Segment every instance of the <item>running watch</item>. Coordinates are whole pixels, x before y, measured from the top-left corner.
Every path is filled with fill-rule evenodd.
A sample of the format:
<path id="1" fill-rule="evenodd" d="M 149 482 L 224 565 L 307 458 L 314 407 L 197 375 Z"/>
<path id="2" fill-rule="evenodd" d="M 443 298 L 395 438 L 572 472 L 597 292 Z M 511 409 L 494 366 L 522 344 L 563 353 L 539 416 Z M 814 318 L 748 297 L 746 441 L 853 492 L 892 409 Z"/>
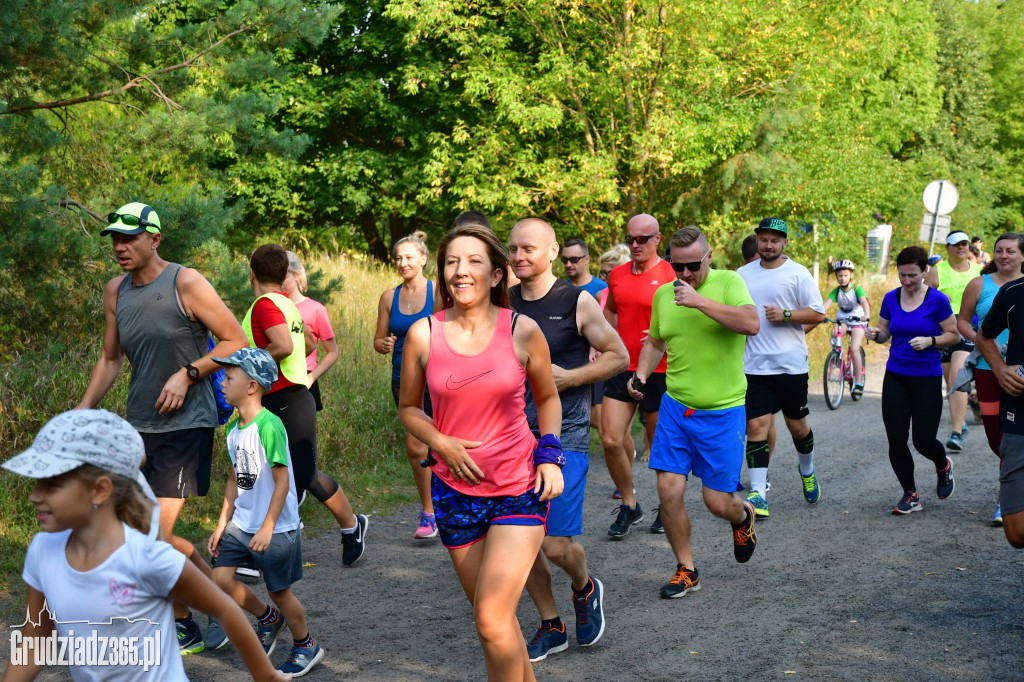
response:
<path id="1" fill-rule="evenodd" d="M 791 317 L 791 310 L 787 309 L 783 309 L 783 314 L 784 320 L 789 321 L 790 321 Z"/>
<path id="2" fill-rule="evenodd" d="M 188 377 L 193 384 L 200 382 L 200 371 L 196 367 L 191 364 L 185 366 Z"/>

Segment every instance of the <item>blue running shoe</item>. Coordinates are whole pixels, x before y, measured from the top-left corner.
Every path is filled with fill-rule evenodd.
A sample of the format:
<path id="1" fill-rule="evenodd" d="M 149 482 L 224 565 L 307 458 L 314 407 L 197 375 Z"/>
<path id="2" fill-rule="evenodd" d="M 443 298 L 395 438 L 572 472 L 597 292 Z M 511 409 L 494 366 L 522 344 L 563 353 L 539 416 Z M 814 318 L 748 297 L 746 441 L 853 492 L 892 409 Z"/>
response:
<path id="1" fill-rule="evenodd" d="M 528 654 L 531 662 L 543 661 L 549 654 L 562 652 L 568 649 L 568 641 L 564 623 L 560 631 L 549 625 L 542 624 L 535 636 L 528 644 Z"/>
<path id="2" fill-rule="evenodd" d="M 766 518 L 770 515 L 768 504 L 764 498 L 760 494 L 753 490 L 747 497 L 746 500 L 752 504 L 756 515 L 760 518 Z"/>
<path id="3" fill-rule="evenodd" d="M 265 619 L 260 619 L 257 628 L 257 634 L 265 651 L 269 657 L 273 652 L 276 646 L 276 641 L 278 634 L 283 626 L 285 621 L 282 615 L 276 608 L 272 608 L 271 618 Z"/>
<path id="4" fill-rule="evenodd" d="M 799 472 L 799 466 L 798 471 L 802 480 L 803 494 L 806 502 L 810 504 L 816 503 L 820 497 L 820 488 L 816 479 L 816 474 L 812 471 L 811 475 L 805 476 Z"/>
<path id="5" fill-rule="evenodd" d="M 590 577 L 591 589 L 586 595 L 580 597 L 573 593 L 573 602 L 576 618 L 576 637 L 579 645 L 585 647 L 593 645 L 602 637 L 605 626 L 603 611 L 603 584 L 597 579 Z"/>
<path id="6" fill-rule="evenodd" d="M 1001 507 L 999 503 L 992 518 L 992 526 L 1003 526 L 1003 519 L 1001 513 Z"/>
<path id="7" fill-rule="evenodd" d="M 205 638 L 206 648 L 210 650 L 217 650 L 229 643 L 229 639 L 225 632 L 217 621 L 211 617 L 207 629 Z"/>
<path id="8" fill-rule="evenodd" d="M 300 677 L 306 674 L 321 660 L 325 652 L 314 639 L 311 646 L 305 647 L 293 646 L 288 660 L 277 669 L 283 673 L 291 673 L 294 678 Z"/>
<path id="9" fill-rule="evenodd" d="M 188 618 L 175 620 L 176 631 L 179 647 L 179 651 L 182 656 L 200 653 L 205 650 L 205 644 L 202 632 L 199 626 L 190 615 Z"/>

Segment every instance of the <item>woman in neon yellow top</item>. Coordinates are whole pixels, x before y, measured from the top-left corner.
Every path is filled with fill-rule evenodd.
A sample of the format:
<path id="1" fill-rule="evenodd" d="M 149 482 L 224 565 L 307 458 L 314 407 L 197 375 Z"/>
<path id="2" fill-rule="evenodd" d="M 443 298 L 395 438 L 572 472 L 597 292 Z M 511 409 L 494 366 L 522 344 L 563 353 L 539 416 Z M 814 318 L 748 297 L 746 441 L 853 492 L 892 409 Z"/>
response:
<path id="1" fill-rule="evenodd" d="M 946 240 L 946 248 L 948 257 L 929 270 L 925 278 L 924 283 L 937 289 L 949 298 L 954 315 L 959 313 L 962 297 L 968 283 L 980 274 L 981 264 L 970 262 L 970 243 L 968 234 L 959 230 L 949 234 Z M 946 444 L 947 450 L 957 452 L 963 451 L 964 439 L 968 431 L 965 421 L 968 394 L 959 390 L 949 397 L 949 409 L 952 426 L 952 432 Z M 942 350 L 941 358 L 947 392 L 951 387 L 953 382 L 967 357 L 974 348 L 974 344 L 962 338 L 959 342 Z"/>

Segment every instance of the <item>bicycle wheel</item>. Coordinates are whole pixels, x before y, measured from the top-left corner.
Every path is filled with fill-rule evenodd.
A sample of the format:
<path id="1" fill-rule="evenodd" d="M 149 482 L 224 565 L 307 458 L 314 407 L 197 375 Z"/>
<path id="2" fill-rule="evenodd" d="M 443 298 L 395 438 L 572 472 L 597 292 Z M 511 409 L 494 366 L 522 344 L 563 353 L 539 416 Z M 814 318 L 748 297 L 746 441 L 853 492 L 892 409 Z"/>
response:
<path id="1" fill-rule="evenodd" d="M 829 352 L 824 365 L 823 380 L 824 395 L 827 406 L 832 410 L 836 410 L 840 406 L 845 386 L 844 373 L 841 354 L 834 349 Z"/>
<path id="2" fill-rule="evenodd" d="M 865 379 L 866 369 L 866 356 L 863 346 L 860 349 L 860 354 L 862 366 L 862 373 L 859 379 L 862 383 Z M 858 401 L 863 395 L 857 395 L 852 392 L 852 382 L 851 384 L 851 400 Z"/>

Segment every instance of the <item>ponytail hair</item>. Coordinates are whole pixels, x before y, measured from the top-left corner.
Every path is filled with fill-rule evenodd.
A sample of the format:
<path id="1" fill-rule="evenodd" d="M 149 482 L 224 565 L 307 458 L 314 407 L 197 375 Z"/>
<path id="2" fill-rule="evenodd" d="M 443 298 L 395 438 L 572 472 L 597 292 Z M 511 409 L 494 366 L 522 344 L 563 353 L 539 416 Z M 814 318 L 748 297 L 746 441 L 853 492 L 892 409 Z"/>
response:
<path id="1" fill-rule="evenodd" d="M 398 240 L 393 247 L 393 256 L 397 256 L 397 248 L 404 243 L 411 243 L 425 256 L 429 257 L 429 250 L 426 244 L 426 240 L 427 236 L 425 232 L 419 230 Z"/>
<path id="2" fill-rule="evenodd" d="M 1019 251 L 1024 252 L 1024 234 L 1013 232 L 1009 232 L 1001 235 L 995 240 L 993 248 L 993 259 L 981 269 L 980 274 L 991 274 L 997 271 L 997 265 L 994 256 L 995 247 L 1000 241 L 1007 240 L 1011 240 L 1016 242 Z M 1021 266 L 1021 273 L 1024 274 L 1024 262 Z"/>
<path id="3" fill-rule="evenodd" d="M 113 485 L 113 490 L 110 498 L 114 506 L 115 512 L 119 520 L 142 533 L 148 535 L 151 527 L 153 504 L 145 495 L 139 485 L 135 481 L 90 464 L 84 464 L 74 470 L 84 483 L 88 485 L 94 485 L 102 476 L 110 479 Z"/>

